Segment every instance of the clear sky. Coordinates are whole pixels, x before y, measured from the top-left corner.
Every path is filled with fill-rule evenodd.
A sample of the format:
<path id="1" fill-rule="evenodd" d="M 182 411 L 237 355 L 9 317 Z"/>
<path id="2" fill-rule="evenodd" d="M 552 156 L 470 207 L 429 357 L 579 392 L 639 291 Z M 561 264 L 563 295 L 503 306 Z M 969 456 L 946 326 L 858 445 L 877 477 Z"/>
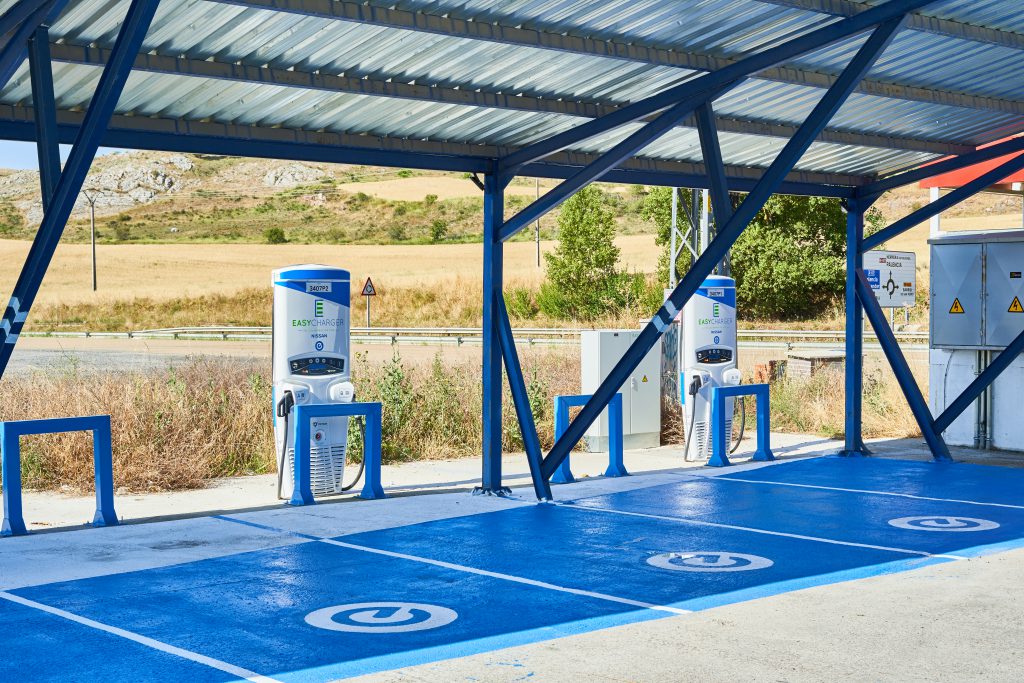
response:
<path id="1" fill-rule="evenodd" d="M 38 168 L 35 143 L 4 141 L 0 141 L 0 168 L 23 169 L 30 169 L 34 170 Z M 67 145 L 61 145 L 61 152 L 62 160 L 65 159 L 71 147 Z M 112 153 L 119 150 L 102 148 L 98 151 L 100 155 Z"/>

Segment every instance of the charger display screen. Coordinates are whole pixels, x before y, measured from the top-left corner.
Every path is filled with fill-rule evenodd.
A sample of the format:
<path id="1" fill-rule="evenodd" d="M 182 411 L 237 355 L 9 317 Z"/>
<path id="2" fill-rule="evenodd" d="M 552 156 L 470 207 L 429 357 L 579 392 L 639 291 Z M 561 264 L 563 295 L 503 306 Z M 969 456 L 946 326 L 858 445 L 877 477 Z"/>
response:
<path id="1" fill-rule="evenodd" d="M 709 348 L 696 351 L 696 354 L 698 363 L 707 364 L 717 364 L 731 362 L 733 358 L 733 350 L 726 348 Z"/>
<path id="2" fill-rule="evenodd" d="M 320 376 L 338 374 L 344 372 L 345 364 L 345 358 L 315 357 L 310 357 L 293 359 L 289 362 L 292 375 L 313 376 Z"/>

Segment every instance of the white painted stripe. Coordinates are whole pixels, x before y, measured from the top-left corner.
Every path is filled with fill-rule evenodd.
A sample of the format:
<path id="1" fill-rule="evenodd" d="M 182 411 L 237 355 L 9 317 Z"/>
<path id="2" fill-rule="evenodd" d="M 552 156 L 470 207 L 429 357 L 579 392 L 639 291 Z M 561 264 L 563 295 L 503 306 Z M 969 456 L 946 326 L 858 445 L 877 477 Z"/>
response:
<path id="1" fill-rule="evenodd" d="M 332 539 L 322 538 L 323 543 L 360 551 L 427 564 L 453 570 L 532 586 L 565 593 L 675 614 L 688 614 L 693 611 L 649 603 L 596 592 L 562 586 L 526 578 L 433 559 L 344 542 Z"/>
<path id="2" fill-rule="evenodd" d="M 1024 505 L 1019 505 L 937 497 L 922 496 L 896 492 L 856 489 L 766 480 L 751 480 L 739 478 L 728 475 L 724 475 L 715 478 L 716 481 L 731 481 L 756 484 L 764 484 L 853 493 L 899 497 L 919 500 L 968 504 L 974 505 L 1015 509 L 1024 509 Z"/>
<path id="3" fill-rule="evenodd" d="M 124 638 L 162 652 L 169 654 L 222 671 L 236 677 L 256 683 L 282 683 L 277 679 L 271 678 L 228 663 L 187 650 L 123 629 L 109 625 L 6 592 L 0 592 L 0 598 L 62 618 L 101 631 Z"/>
<path id="4" fill-rule="evenodd" d="M 933 554 L 928 552 L 840 540 L 741 526 L 680 517 L 676 517 L 590 506 L 571 505 L 556 503 L 562 507 L 569 509 L 624 515 L 718 528 L 722 528 L 824 543 L 838 545 L 878 550 L 936 558 L 959 560 L 968 558 L 950 554 Z"/>

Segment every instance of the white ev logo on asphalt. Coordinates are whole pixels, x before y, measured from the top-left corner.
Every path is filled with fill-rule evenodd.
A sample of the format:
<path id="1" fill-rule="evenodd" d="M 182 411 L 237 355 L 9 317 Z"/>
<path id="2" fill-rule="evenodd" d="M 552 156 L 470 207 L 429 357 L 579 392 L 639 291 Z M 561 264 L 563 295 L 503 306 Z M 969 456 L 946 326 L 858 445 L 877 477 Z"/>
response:
<path id="1" fill-rule="evenodd" d="M 996 522 L 982 519 L 956 516 L 912 516 L 894 519 L 887 522 L 892 526 L 903 529 L 931 531 L 956 532 L 962 532 L 983 531 L 995 529 L 1001 526 Z"/>
<path id="2" fill-rule="evenodd" d="M 738 553 L 713 551 L 703 552 L 674 552 L 657 554 L 647 559 L 647 563 L 658 568 L 678 571 L 699 572 L 729 572 L 754 570 L 768 568 L 774 564 L 772 560 L 760 556 Z"/>
<path id="3" fill-rule="evenodd" d="M 453 610 L 439 606 L 427 604 L 399 602 L 375 602 L 348 604 L 324 608 L 309 613 L 305 618 L 306 623 L 315 627 L 335 631 L 365 633 L 400 633 L 432 629 L 447 625 L 458 619 L 458 614 Z"/>

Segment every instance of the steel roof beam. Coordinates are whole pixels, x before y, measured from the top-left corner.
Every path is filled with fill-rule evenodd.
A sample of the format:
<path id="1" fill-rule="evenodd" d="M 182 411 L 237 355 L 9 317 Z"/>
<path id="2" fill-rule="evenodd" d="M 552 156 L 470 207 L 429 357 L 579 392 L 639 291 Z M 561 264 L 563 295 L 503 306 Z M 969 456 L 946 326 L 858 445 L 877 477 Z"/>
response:
<path id="1" fill-rule="evenodd" d="M 103 146 L 175 152 L 220 154 L 283 159 L 321 163 L 346 163 L 413 168 L 427 170 L 482 173 L 489 170 L 495 157 L 515 149 L 460 143 L 421 141 L 358 135 L 130 116 L 114 116 L 103 141 Z M 703 164 L 643 158 L 636 158 L 609 172 L 604 178 L 609 182 L 672 186 L 707 187 L 707 179 Z M 789 174 L 781 192 L 789 194 L 846 197 L 870 179 L 860 176 L 809 171 L 794 171 Z M 561 153 L 548 158 L 545 163 L 526 166 L 521 171 L 525 176 L 565 179 L 595 159 L 595 155 L 584 153 Z M 0 105 L 0 139 L 35 141 L 34 112 L 32 108 Z M 753 188 L 761 174 L 761 169 L 726 166 L 730 189 L 743 192 Z M 58 128 L 60 143 L 73 142 L 83 116 L 80 112 L 59 111 Z"/>
<path id="2" fill-rule="evenodd" d="M 858 188 L 856 193 L 859 198 L 870 198 L 875 197 L 888 190 L 924 180 L 945 173 L 957 170 L 1003 156 L 1024 151 L 1024 135 L 999 143 L 990 145 L 971 152 L 925 165 L 889 176 Z"/>
<path id="3" fill-rule="evenodd" d="M 598 118 L 619 109 L 619 105 L 608 102 L 578 101 L 524 94 L 511 95 L 499 92 L 423 85 L 383 79 L 343 76 L 305 71 L 195 59 L 149 53 L 138 55 L 134 67 L 135 71 L 169 75 L 191 76 L 238 82 L 333 92 L 517 111 L 561 114 L 589 118 Z M 825 129 L 817 141 L 846 145 L 925 152 L 941 155 L 962 154 L 975 148 L 950 142 L 895 135 L 863 133 L 838 129 Z M 796 132 L 797 126 L 763 121 L 720 117 L 715 121 L 718 131 L 788 139 Z M 60 43 L 50 45 L 53 61 L 101 67 L 109 57 L 108 49 Z M 681 124 L 684 128 L 696 128 L 696 121 L 691 116 Z"/>
<path id="4" fill-rule="evenodd" d="M 862 251 L 873 249 L 892 238 L 969 198 L 1024 168 L 1024 155 L 1019 155 L 983 174 L 915 211 L 885 228 L 862 240 Z"/>
<path id="5" fill-rule="evenodd" d="M 876 25 L 928 4 L 931 0 L 888 0 L 871 10 L 799 35 L 777 45 L 751 54 L 727 67 L 704 74 L 692 80 L 630 104 L 610 114 L 526 147 L 518 152 L 500 160 L 501 168 L 511 172 L 518 166 L 543 157 L 651 114 L 676 105 L 685 100 L 698 105 L 704 101 L 711 101 L 731 90 L 740 82 L 761 70 L 846 39 Z"/>
<path id="6" fill-rule="evenodd" d="M 962 22 L 914 13 L 909 15 L 906 26 L 912 30 L 970 41 L 1024 50 L 1024 35 L 1018 33 L 975 25 Z M 844 17 L 849 17 L 868 9 L 873 5 L 853 0 L 757 0 L 769 4 Z"/>
<path id="7" fill-rule="evenodd" d="M 17 4 L 3 16 L 2 23 L 6 25 L 9 16 L 16 18 L 26 15 L 19 23 L 15 24 L 9 29 L 10 37 L 0 50 L 0 89 L 5 86 L 26 57 L 29 39 L 40 25 L 44 23 L 50 12 L 53 0 L 27 0 Z M 20 11 L 18 5 L 24 5 Z"/>
<path id="8" fill-rule="evenodd" d="M 377 6 L 351 0 L 211 0 L 219 3 L 406 30 L 527 47 L 538 48 L 703 71 L 718 71 L 740 60 L 686 49 L 669 49 L 632 42 L 628 43 L 605 38 L 595 38 L 481 21 L 470 21 L 449 16 Z M 866 79 L 858 85 L 857 92 L 888 98 L 1024 115 L 1024 102 L 953 91 Z M 835 80 L 835 75 L 794 68 L 776 66 L 759 71 L 755 77 L 767 80 L 827 89 Z"/>

